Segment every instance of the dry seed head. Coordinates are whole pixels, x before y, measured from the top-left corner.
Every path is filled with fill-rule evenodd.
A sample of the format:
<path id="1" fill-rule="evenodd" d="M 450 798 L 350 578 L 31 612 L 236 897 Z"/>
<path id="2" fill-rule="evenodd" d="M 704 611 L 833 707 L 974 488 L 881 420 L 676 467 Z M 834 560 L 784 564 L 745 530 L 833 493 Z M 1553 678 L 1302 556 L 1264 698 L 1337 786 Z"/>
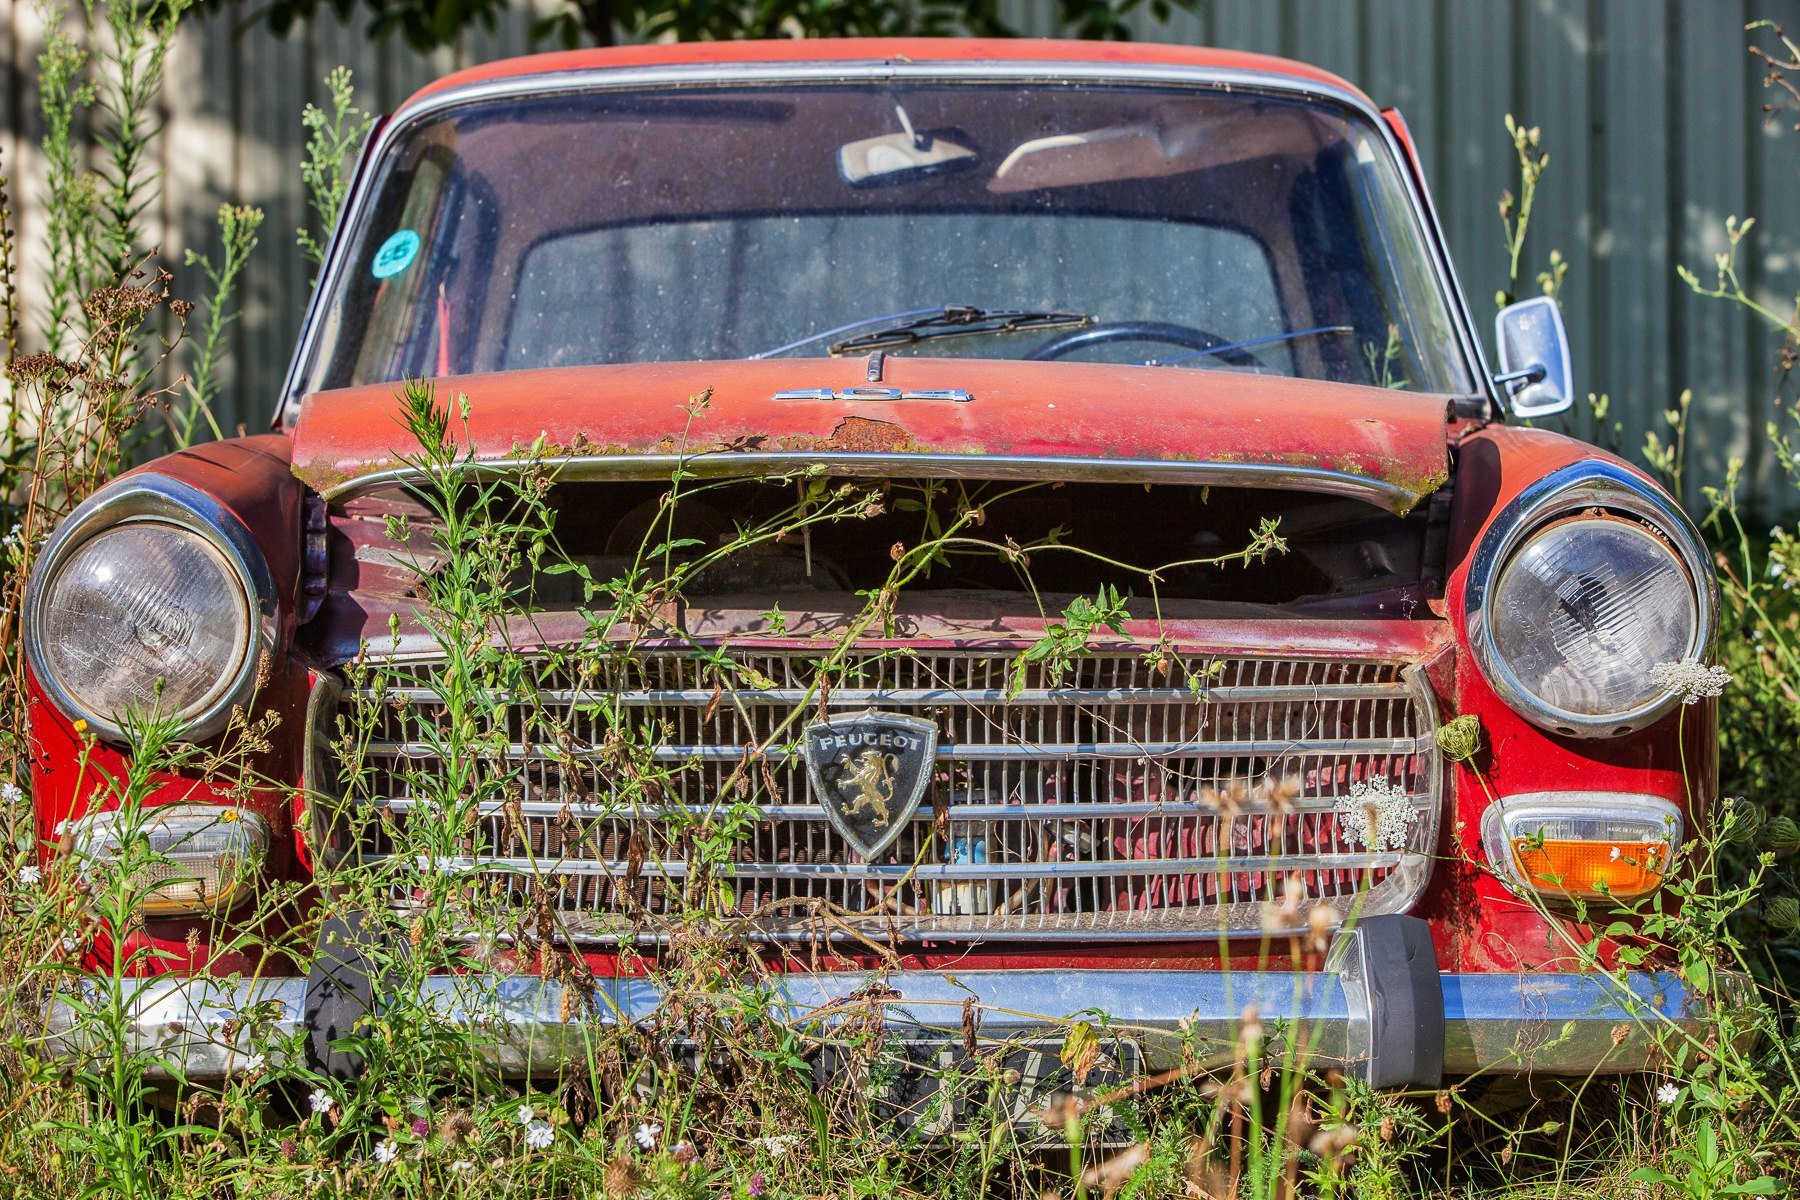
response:
<path id="1" fill-rule="evenodd" d="M 22 383 L 36 381 L 57 374 L 72 376 L 79 374 L 82 369 L 52 353 L 40 352 L 14 358 L 6 364 L 6 372 L 16 382 Z"/>
<path id="2" fill-rule="evenodd" d="M 1311 909 L 1307 915 L 1308 939 L 1308 948 L 1317 953 L 1323 954 L 1328 950 L 1332 933 L 1337 924 L 1337 914 L 1335 910 L 1326 905 L 1320 904 Z"/>
<path id="3" fill-rule="evenodd" d="M 626 1157 L 620 1155 L 608 1163 L 603 1174 L 603 1186 L 605 1194 L 613 1200 L 624 1200 L 637 1192 L 642 1185 L 642 1181 L 632 1161 Z"/>
<path id="4" fill-rule="evenodd" d="M 455 1145 L 471 1139 L 476 1131 L 475 1122 L 465 1110 L 457 1109 L 450 1112 L 445 1118 L 441 1126 L 442 1135 L 449 1144 Z"/>

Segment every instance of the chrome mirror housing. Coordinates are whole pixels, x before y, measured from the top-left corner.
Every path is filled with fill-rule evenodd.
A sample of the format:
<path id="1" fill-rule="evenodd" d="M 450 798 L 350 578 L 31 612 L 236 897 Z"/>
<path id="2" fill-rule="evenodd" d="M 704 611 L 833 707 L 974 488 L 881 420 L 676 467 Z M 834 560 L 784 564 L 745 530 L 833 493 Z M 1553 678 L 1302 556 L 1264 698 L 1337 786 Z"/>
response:
<path id="1" fill-rule="evenodd" d="M 1572 374 L 1567 334 L 1557 302 L 1549 296 L 1540 296 L 1510 304 L 1497 314 L 1495 328 L 1500 370 L 1493 378 L 1506 394 L 1508 407 L 1515 416 L 1527 418 L 1551 415 L 1569 410 L 1573 402 Z"/>

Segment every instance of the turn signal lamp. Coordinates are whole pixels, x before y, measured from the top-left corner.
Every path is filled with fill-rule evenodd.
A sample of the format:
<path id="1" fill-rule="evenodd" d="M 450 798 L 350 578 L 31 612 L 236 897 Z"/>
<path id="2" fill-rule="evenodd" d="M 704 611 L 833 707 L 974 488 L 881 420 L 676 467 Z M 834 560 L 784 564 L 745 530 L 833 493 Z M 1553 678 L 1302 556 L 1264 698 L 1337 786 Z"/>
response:
<path id="1" fill-rule="evenodd" d="M 1530 891 L 1551 898 L 1638 898 L 1659 888 L 1684 831 L 1680 810 L 1660 797 L 1608 792 L 1554 792 L 1509 797 L 1490 806 L 1483 818 L 1483 841 L 1490 862 L 1516 892 Z"/>
<path id="2" fill-rule="evenodd" d="M 123 885 L 146 917 L 222 912 L 239 902 L 260 877 L 270 839 L 269 827 L 258 815 L 241 809 L 200 804 L 174 804 L 131 813 L 111 812 L 92 815 L 72 823 L 64 835 L 63 846 L 75 859 L 79 876 L 97 891 Z M 115 877 L 121 869 L 129 873 L 125 880 Z"/>

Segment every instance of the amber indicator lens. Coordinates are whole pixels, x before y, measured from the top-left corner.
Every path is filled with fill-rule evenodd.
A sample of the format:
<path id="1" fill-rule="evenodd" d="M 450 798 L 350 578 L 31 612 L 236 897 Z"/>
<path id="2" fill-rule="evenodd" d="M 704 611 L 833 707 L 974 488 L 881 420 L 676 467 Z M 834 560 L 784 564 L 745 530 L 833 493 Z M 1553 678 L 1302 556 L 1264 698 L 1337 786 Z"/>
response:
<path id="1" fill-rule="evenodd" d="M 1660 886 L 1668 852 L 1667 846 L 1657 842 L 1612 843 L 1522 837 L 1514 839 L 1513 848 L 1520 873 L 1542 891 L 1563 891 L 1576 896 L 1610 895 L 1620 899 L 1645 895 Z"/>
<path id="2" fill-rule="evenodd" d="M 1491 864 L 1517 892 L 1531 891 L 1549 898 L 1587 898 L 1605 896 L 1626 899 L 1651 893 L 1663 884 L 1684 832 L 1683 813 L 1667 799 L 1643 794 L 1600 792 L 1543 792 L 1504 798 L 1489 807 L 1483 817 L 1483 842 Z"/>
<path id="3" fill-rule="evenodd" d="M 271 841 L 268 826 L 258 815 L 241 809 L 201 804 L 176 804 L 129 813 L 113 812 L 91 815 L 73 823 L 64 836 L 63 850 L 74 857 L 77 872 L 90 887 L 100 891 L 122 886 L 140 912 L 149 916 L 224 911 L 244 897 L 247 888 L 257 882 Z"/>

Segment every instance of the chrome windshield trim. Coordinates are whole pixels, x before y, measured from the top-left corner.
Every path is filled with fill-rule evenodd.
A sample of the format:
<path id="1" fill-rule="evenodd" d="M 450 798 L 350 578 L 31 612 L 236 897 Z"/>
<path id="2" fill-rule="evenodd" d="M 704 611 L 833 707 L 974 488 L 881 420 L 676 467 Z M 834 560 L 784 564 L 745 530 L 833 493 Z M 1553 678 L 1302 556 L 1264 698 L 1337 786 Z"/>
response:
<path id="1" fill-rule="evenodd" d="M 383 156 L 412 123 L 452 107 L 500 98 L 693 85 L 729 86 L 761 83 L 966 82 L 1155 84 L 1308 97 L 1332 102 L 1364 118 L 1383 144 L 1405 185 L 1412 216 L 1426 243 L 1435 279 L 1456 331 L 1464 369 L 1497 410 L 1493 385 L 1435 213 L 1405 150 L 1380 110 L 1362 94 L 1317 80 L 1271 72 L 1178 65 L 1043 61 L 897 62 L 883 59 L 794 63 L 675 64 L 632 68 L 598 67 L 521 75 L 464 84 L 407 101 L 383 124 L 358 169 L 358 177 L 331 237 L 324 266 L 310 296 L 272 425 L 290 428 L 298 413 L 302 377 L 313 356 L 322 326 L 322 299 L 335 293 L 370 200 L 372 179 Z"/>
<path id="2" fill-rule="evenodd" d="M 819 473 L 862 478 L 918 477 L 996 480 L 1053 480 L 1288 489 L 1351 497 L 1404 516 L 1427 494 L 1378 478 L 1323 468 L 1239 462 L 952 454 L 768 452 L 710 454 L 628 454 L 577 456 L 552 460 L 513 458 L 466 461 L 459 468 L 477 477 L 501 477 L 528 469 L 544 471 L 559 481 L 668 479 L 677 470 L 692 478 L 764 478 Z M 417 467 L 395 466 L 373 471 L 322 490 L 326 500 L 336 502 L 390 486 L 413 484 L 422 477 Z"/>

